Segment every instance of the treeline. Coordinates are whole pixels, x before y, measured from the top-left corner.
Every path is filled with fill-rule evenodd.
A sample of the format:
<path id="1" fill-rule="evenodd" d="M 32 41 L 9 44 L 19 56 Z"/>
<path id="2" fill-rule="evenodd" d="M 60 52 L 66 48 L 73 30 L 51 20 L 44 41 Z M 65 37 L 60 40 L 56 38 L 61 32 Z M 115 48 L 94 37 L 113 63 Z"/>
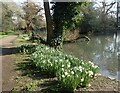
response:
<path id="1" fill-rule="evenodd" d="M 8 2 L 1 2 L 1 9 L 2 7 L 1 16 L 2 14 L 1 19 L 1 23 L 2 29 L 3 31 L 14 30 L 24 30 L 28 32 L 30 32 L 27 30 L 39 29 L 41 27 L 45 27 L 45 21 L 43 19 L 43 15 L 41 11 L 44 9 L 40 6 L 40 4 L 39 3 L 29 2 L 25 2 L 20 6 L 18 5 L 14 2 L 10 3 L 12 2 L 6 3 Z M 13 5 L 15 7 L 10 7 Z"/>

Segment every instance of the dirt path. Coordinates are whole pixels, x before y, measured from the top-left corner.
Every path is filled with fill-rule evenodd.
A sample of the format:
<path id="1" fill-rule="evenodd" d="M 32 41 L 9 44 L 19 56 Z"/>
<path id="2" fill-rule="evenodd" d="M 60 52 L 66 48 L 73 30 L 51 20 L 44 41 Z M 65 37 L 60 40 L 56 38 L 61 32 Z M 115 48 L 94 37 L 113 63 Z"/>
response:
<path id="1" fill-rule="evenodd" d="M 6 37 L 0 39 L 0 46 L 7 46 L 7 47 L 11 45 L 12 45 L 13 40 L 17 38 L 17 36 L 15 35 L 10 35 Z"/>
<path id="2" fill-rule="evenodd" d="M 14 48 L 15 50 L 13 43 L 12 42 L 18 37 L 15 35 L 11 35 L 6 37 L 5 37 L 1 39 L 0 40 L 0 45 L 1 47 L 0 48 L 2 52 L 1 53 L 0 58 L 2 63 L 1 64 L 2 68 L 1 72 L 2 70 L 1 74 L 2 72 L 2 80 L 1 79 L 0 81 L 2 81 L 2 87 L 2 91 L 11 91 L 15 84 L 15 83 L 14 79 L 17 74 L 14 70 L 15 68 L 13 56 L 12 54 L 16 53 L 15 52 Z"/>

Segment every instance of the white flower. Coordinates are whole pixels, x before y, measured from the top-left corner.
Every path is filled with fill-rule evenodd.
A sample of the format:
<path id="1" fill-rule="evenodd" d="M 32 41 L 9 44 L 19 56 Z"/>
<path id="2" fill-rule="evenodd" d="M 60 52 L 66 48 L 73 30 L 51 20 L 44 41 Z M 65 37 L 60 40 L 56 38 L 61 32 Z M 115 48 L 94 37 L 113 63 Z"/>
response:
<path id="1" fill-rule="evenodd" d="M 61 66 L 64 67 L 64 65 Z"/>
<path id="2" fill-rule="evenodd" d="M 75 76 L 78 78 L 78 75 Z"/>
<path id="3" fill-rule="evenodd" d="M 65 72 L 65 76 L 66 75 L 69 73 Z"/>
<path id="4" fill-rule="evenodd" d="M 50 48 L 46 47 L 46 51 L 47 50 Z"/>
<path id="5" fill-rule="evenodd" d="M 94 68 L 94 64 L 90 61 L 89 62 Z"/>
<path id="6" fill-rule="evenodd" d="M 82 69 L 81 65 L 80 67 L 79 65 L 79 69 Z"/>
<path id="7" fill-rule="evenodd" d="M 49 59 L 48 58 L 48 63 L 51 63 Z"/>
<path id="8" fill-rule="evenodd" d="M 64 71 L 64 68 L 62 68 L 62 71 Z"/>
<path id="9" fill-rule="evenodd" d="M 80 63 L 83 65 L 86 63 L 82 62 Z"/>
<path id="10" fill-rule="evenodd" d="M 80 72 L 82 72 L 82 69 L 80 69 Z"/>
<path id="11" fill-rule="evenodd" d="M 72 72 L 71 70 L 71 74 L 74 74 L 73 70 Z"/>
<path id="12" fill-rule="evenodd" d="M 54 64 L 49 64 L 52 66 Z"/>
<path id="13" fill-rule="evenodd" d="M 23 39 L 28 40 L 29 40 L 29 37 L 26 37 Z"/>
<path id="14" fill-rule="evenodd" d="M 91 63 L 93 62 L 89 61 L 87 62 Z"/>
<path id="15" fill-rule="evenodd" d="M 70 67 L 70 64 L 68 64 L 67 67 Z"/>
<path id="16" fill-rule="evenodd" d="M 74 70 L 78 70 L 78 68 L 76 67 L 74 67 Z"/>
<path id="17" fill-rule="evenodd" d="M 62 62 L 64 60 L 61 59 L 58 61 Z"/>
<path id="18" fill-rule="evenodd" d="M 69 62 L 68 58 L 66 61 L 67 62 Z M 65 59 L 65 58 L 64 57 L 64 59 Z"/>
<path id="19" fill-rule="evenodd" d="M 67 76 L 68 77 L 70 77 L 69 73 Z"/>
<path id="20" fill-rule="evenodd" d="M 91 76 L 93 75 L 93 72 L 91 71 L 88 72 L 90 77 Z"/>
<path id="21" fill-rule="evenodd" d="M 43 60 L 43 63 L 45 63 L 45 60 Z"/>
<path id="22" fill-rule="evenodd" d="M 90 85 L 92 84 L 88 84 L 88 87 L 92 86 Z"/>
<path id="23" fill-rule="evenodd" d="M 82 60 L 81 60 L 82 62 L 84 61 Z"/>
<path id="24" fill-rule="evenodd" d="M 57 62 L 57 60 L 54 61 Z"/>
<path id="25" fill-rule="evenodd" d="M 62 75 L 63 78 L 66 76 Z"/>
<path id="26" fill-rule="evenodd" d="M 84 78 L 82 78 L 81 81 L 82 83 L 84 80 Z"/>
<path id="27" fill-rule="evenodd" d="M 98 68 L 99 67 L 95 65 L 94 68 Z"/>

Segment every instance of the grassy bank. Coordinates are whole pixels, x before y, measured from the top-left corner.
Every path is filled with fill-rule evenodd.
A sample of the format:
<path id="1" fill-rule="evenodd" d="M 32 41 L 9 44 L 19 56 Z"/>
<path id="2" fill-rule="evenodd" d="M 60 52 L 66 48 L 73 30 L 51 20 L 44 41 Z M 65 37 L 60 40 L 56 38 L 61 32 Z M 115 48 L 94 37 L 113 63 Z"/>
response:
<path id="1" fill-rule="evenodd" d="M 37 68 L 35 67 L 37 66 L 33 65 L 29 59 L 30 59 L 30 56 L 27 54 L 16 54 L 18 55 L 14 55 L 15 62 L 16 68 L 16 72 L 20 74 L 15 78 L 16 82 L 17 82 L 16 87 L 14 87 L 13 91 L 38 91 L 42 93 L 52 93 L 55 92 L 53 93 L 63 92 L 61 93 L 65 92 L 65 90 L 61 90 L 61 89 L 60 85 L 59 85 L 56 77 L 54 77 L 47 73 L 41 71 Z M 97 92 L 102 91 L 107 91 L 111 92 L 114 91 L 118 91 L 118 86 L 120 89 L 120 85 L 119 87 L 118 85 L 120 82 L 115 80 L 111 80 L 110 78 L 107 78 L 99 74 L 98 74 L 92 79 L 91 79 L 88 85 L 89 86 L 79 88 L 79 87 L 77 88 L 75 92 L 77 93 L 83 91 L 93 91 Z"/>
<path id="2" fill-rule="evenodd" d="M 54 49 L 41 44 L 41 45 L 38 46 L 34 45 L 25 45 L 20 47 L 20 52 L 25 54 L 29 54 L 31 55 L 29 60 L 34 67 L 38 69 L 39 72 L 43 72 L 46 73 L 51 76 L 57 78 L 57 81 L 60 89 L 71 92 L 75 91 L 77 87 L 85 87 L 89 84 L 90 80 L 94 77 L 97 69 L 97 65 L 96 67 L 92 62 L 87 62 L 74 57 L 70 55 L 68 55 L 61 51 L 57 50 Z M 32 52 L 32 56 L 31 54 Z"/>

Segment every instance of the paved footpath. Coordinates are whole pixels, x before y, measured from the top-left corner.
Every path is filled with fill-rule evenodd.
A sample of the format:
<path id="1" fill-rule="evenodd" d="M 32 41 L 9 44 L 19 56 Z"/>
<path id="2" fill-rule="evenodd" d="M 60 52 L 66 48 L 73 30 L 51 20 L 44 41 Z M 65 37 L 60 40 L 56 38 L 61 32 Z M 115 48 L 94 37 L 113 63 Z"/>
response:
<path id="1" fill-rule="evenodd" d="M 17 35 L 10 35 L 6 37 L 0 39 L 0 54 L 1 52 L 0 59 L 0 92 L 3 91 L 11 91 L 15 84 L 14 77 L 16 76 L 16 72 L 14 71 L 15 69 L 14 60 L 12 55 L 10 54 L 13 54 L 14 49 L 12 48 L 14 47 L 13 42 L 17 37 Z"/>

